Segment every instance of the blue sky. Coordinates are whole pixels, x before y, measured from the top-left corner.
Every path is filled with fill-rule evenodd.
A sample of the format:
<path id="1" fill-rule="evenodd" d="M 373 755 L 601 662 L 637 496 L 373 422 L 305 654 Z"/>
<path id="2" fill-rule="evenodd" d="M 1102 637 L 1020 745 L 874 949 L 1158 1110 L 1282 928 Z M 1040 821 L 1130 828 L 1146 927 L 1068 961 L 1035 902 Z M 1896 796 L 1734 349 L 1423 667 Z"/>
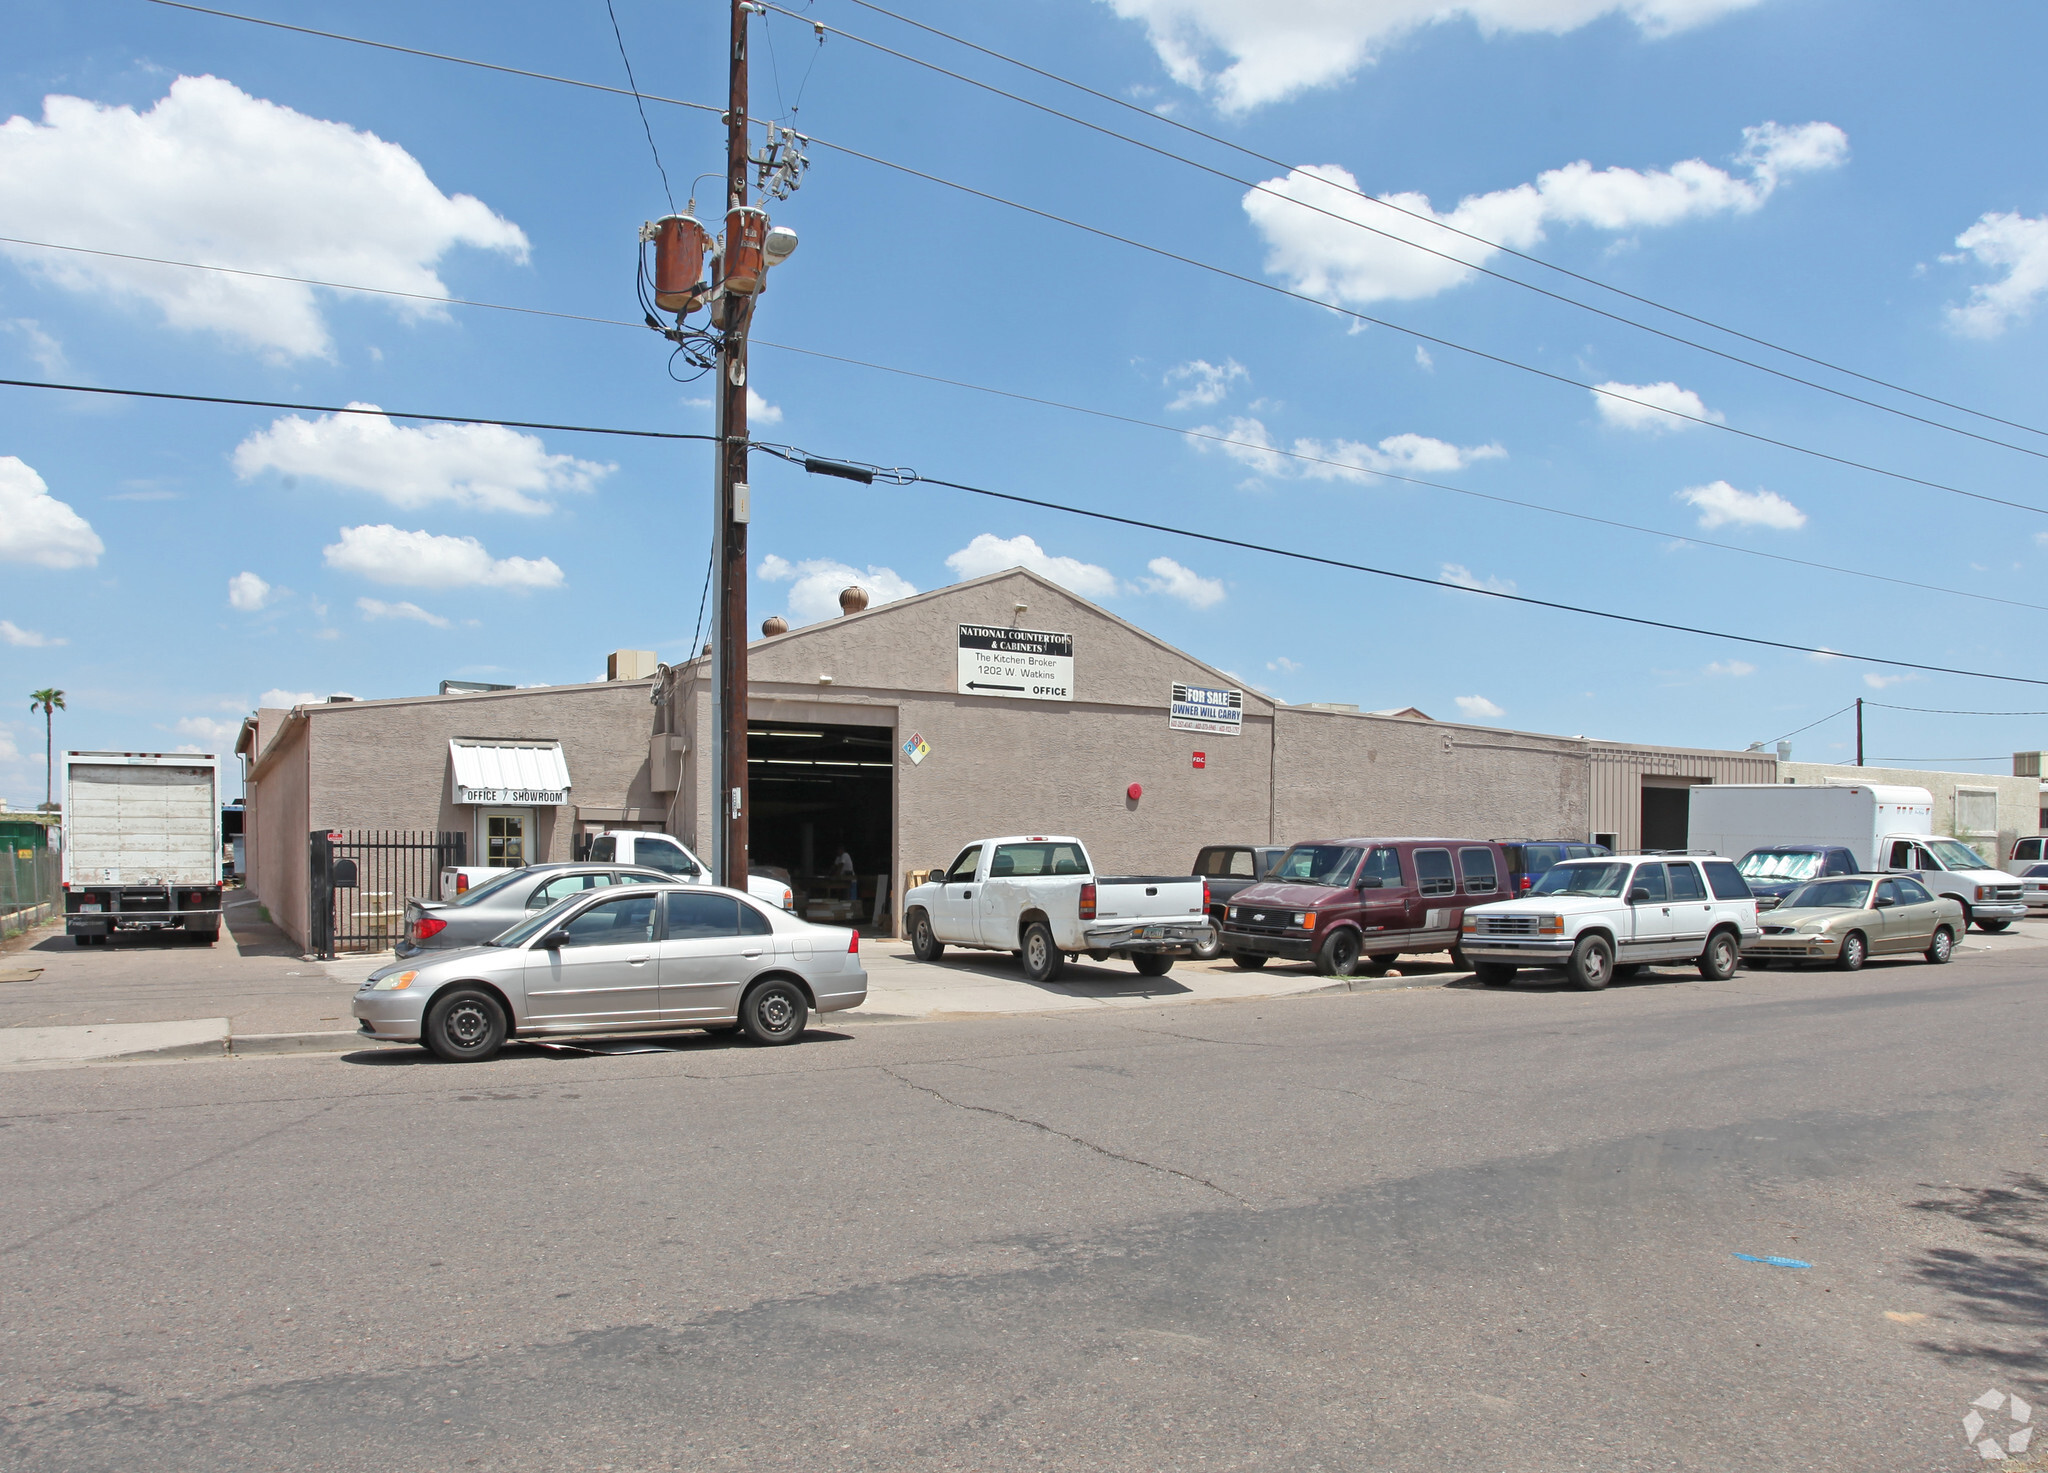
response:
<path id="1" fill-rule="evenodd" d="M 1357 201 L 1334 178 L 1660 302 L 1986 413 L 2048 428 L 2041 392 L 2048 272 L 2040 7 L 1796 0 L 1029 0 L 995 7 L 902 0 L 903 11 L 1314 173 L 1263 166 L 836 0 L 809 14 L 1272 186 L 1261 196 L 775 15 L 754 24 L 755 108 L 818 136 L 1617 393 L 1597 396 L 1145 254 L 815 146 L 803 189 L 772 212 L 803 240 L 760 304 L 757 338 L 1214 434 L 1224 445 L 759 346 L 757 436 L 998 489 L 1657 619 L 1978 670 L 2038 676 L 2037 611 L 1959 593 L 2047 605 L 2048 516 L 1902 483 L 1659 414 L 1650 404 L 1990 496 L 2048 506 L 2042 460 L 1833 398 L 1469 273 L 1291 203 L 1302 199 L 1779 366 L 2040 451 L 2048 440 L 1802 366 Z M 0 657 L 21 698 L 0 724 L 0 795 L 41 799 L 41 731 L 26 692 L 64 687 L 59 746 L 219 749 L 264 692 L 415 695 L 450 677 L 551 684 L 599 677 L 613 647 L 688 653 L 706 564 L 706 447 L 102 399 L 0 389 Z M 0 73 L 0 235 L 631 321 L 635 230 L 667 204 L 632 101 L 143 4 L 21 3 Z M 851 570 L 883 596 L 1025 561 L 1281 699 L 1354 701 L 1535 730 L 1720 747 L 1771 739 L 1854 700 L 1991 711 L 2048 710 L 2048 689 L 1894 671 L 1551 613 L 920 488 L 856 487 L 755 460 L 753 610 L 818 618 Z M 0 246 L 0 376 L 549 421 L 706 431 L 706 387 L 672 382 L 662 341 L 640 331 Z M 493 6 L 250 2 L 267 17 L 617 85 L 624 77 L 603 3 Z M 616 2 L 643 90 L 722 104 L 721 4 Z M 1871 711 L 1869 755 L 1995 770 L 2011 750 L 2048 746 L 2048 721 Z M 654 105 L 650 122 L 678 203 L 723 154 L 714 117 Z M 1650 530 L 1639 532 L 1369 476 L 1377 468 Z M 1698 538 L 1958 590 L 1924 591 L 1703 546 Z M 1847 720 L 1795 737 L 1800 758 L 1845 758 Z"/>

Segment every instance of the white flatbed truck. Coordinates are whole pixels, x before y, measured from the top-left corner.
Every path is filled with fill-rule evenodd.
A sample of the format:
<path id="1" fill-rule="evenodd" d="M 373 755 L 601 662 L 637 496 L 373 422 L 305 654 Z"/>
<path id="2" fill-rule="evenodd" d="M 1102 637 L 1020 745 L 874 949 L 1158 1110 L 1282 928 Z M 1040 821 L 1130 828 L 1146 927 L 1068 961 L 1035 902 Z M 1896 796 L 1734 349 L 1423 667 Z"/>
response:
<path id="1" fill-rule="evenodd" d="M 66 932 L 80 945 L 104 945 L 115 931 L 177 932 L 211 944 L 218 938 L 222 917 L 219 758 L 201 754 L 71 751 L 63 754 L 61 884 Z"/>

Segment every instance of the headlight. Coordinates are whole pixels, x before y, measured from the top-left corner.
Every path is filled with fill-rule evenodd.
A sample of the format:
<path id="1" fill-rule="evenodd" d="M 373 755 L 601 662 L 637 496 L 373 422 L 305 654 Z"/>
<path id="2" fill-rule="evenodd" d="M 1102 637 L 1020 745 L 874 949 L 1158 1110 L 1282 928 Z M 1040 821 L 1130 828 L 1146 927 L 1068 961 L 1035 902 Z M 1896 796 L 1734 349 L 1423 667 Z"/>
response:
<path id="1" fill-rule="evenodd" d="M 1564 931 L 1564 918 L 1560 915 L 1538 916 L 1536 928 L 1539 935 L 1562 935 Z"/>
<path id="2" fill-rule="evenodd" d="M 1294 918 L 1295 925 L 1311 931 L 1315 929 L 1317 917 L 1314 911 L 1303 913 L 1295 913 Z"/>
<path id="3" fill-rule="evenodd" d="M 1461 933 L 1467 935 L 1477 934 L 1477 920 L 1467 913 L 1462 922 Z"/>
<path id="4" fill-rule="evenodd" d="M 409 971 L 387 975 L 376 980 L 372 985 L 371 990 L 386 991 L 404 990 L 409 987 L 418 975 L 417 971 Z"/>
<path id="5" fill-rule="evenodd" d="M 1991 887 L 1977 886 L 1975 889 L 1975 898 L 1978 902 L 1982 902 L 1992 897 Z"/>

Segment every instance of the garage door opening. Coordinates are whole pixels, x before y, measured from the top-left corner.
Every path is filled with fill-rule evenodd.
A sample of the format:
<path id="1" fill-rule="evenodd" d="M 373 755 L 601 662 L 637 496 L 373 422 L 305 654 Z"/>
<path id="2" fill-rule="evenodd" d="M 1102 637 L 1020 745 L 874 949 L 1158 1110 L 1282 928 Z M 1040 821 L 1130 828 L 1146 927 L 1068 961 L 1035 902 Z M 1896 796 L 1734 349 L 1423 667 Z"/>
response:
<path id="1" fill-rule="evenodd" d="M 1710 779 L 1683 777 L 1646 777 L 1641 780 L 1641 819 L 1639 848 L 1646 850 L 1686 850 L 1689 839 L 1689 796 L 1691 787 L 1708 783 Z"/>
<path id="2" fill-rule="evenodd" d="M 753 871 L 783 879 L 793 888 L 797 914 L 822 923 L 854 926 L 871 935 L 892 935 L 893 896 L 889 892 L 893 847 L 893 733 L 889 727 L 753 722 L 748 732 L 750 860 Z"/>

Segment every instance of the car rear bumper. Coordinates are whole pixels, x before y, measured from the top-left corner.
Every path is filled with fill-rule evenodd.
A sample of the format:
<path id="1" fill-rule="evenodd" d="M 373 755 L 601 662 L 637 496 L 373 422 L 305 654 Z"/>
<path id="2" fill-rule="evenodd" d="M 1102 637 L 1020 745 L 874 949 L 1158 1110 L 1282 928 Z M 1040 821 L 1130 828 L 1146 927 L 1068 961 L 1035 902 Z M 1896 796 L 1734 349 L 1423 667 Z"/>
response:
<path id="1" fill-rule="evenodd" d="M 823 1013 L 856 1008 L 866 1001 L 868 990 L 868 975 L 862 970 L 857 972 L 824 979 L 826 985 L 812 984 L 816 1012 Z"/>
<path id="2" fill-rule="evenodd" d="M 1215 927 L 1204 917 L 1198 920 L 1159 922 L 1083 927 L 1084 950 L 1183 955 L 1208 944 L 1215 936 Z"/>

